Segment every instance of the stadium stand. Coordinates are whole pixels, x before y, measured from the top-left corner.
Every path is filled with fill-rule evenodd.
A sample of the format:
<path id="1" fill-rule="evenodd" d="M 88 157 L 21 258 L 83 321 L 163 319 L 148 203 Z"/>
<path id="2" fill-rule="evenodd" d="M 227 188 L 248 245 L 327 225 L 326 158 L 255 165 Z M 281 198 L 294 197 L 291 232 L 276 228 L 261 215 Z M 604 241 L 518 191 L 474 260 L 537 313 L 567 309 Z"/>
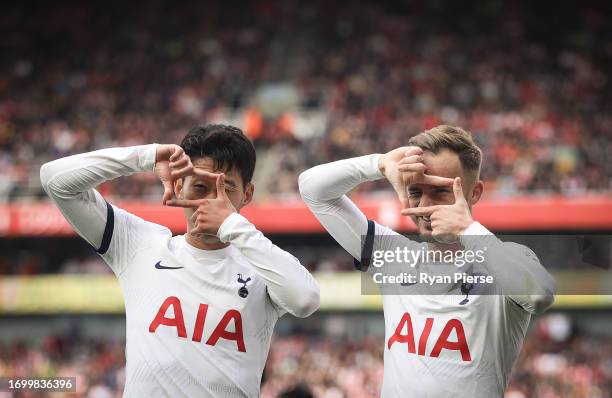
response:
<path id="1" fill-rule="evenodd" d="M 400 2 L 359 4 L 256 1 L 245 4 L 191 2 L 179 8 L 167 1 L 150 4 L 113 2 L 103 5 L 26 2 L 18 6 L 5 6 L 1 16 L 3 57 L 0 63 L 0 199 L 6 201 L 42 195 L 37 168 L 46 160 L 98 148 L 157 142 L 177 142 L 190 126 L 207 121 L 228 120 L 243 127 L 257 144 L 260 155 L 258 197 L 295 195 L 298 172 L 315 164 L 349 156 L 384 151 L 404 143 L 410 135 L 442 122 L 469 127 L 486 153 L 484 177 L 492 194 L 506 196 L 524 193 L 558 193 L 569 195 L 610 191 L 610 112 L 609 47 L 605 12 L 588 4 L 568 4 L 556 10 L 554 23 L 544 7 L 521 1 L 507 6 L 489 0 L 469 13 L 458 13 L 457 6 L 426 2 L 407 5 Z M 110 183 L 106 192 L 122 198 L 157 198 L 160 189 L 147 176 Z M 384 185 L 375 183 L 364 190 L 378 190 Z"/>

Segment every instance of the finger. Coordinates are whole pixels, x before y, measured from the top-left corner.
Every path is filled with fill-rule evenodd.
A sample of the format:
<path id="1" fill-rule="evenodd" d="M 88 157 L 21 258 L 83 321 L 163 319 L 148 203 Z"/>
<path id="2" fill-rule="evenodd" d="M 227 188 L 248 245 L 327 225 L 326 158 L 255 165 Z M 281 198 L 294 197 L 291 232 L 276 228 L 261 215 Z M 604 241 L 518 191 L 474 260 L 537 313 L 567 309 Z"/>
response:
<path id="1" fill-rule="evenodd" d="M 162 201 L 162 204 L 166 206 L 167 202 L 171 200 L 173 196 L 173 186 L 171 181 L 162 181 L 163 186 L 164 190 Z"/>
<path id="2" fill-rule="evenodd" d="M 175 179 L 189 175 L 193 174 L 193 166 L 189 165 L 179 170 L 172 170 L 171 172 L 171 176 L 174 180 Z"/>
<path id="3" fill-rule="evenodd" d="M 172 162 L 169 162 L 169 167 L 175 169 L 183 168 L 184 167 L 190 164 L 190 162 L 189 158 L 185 157 L 182 157 L 177 160 Z"/>
<path id="4" fill-rule="evenodd" d="M 406 164 L 421 163 L 424 161 L 423 160 L 422 156 L 418 155 L 414 155 L 412 156 L 407 156 L 401 159 L 398 163 L 399 164 Z"/>
<path id="5" fill-rule="evenodd" d="M 426 166 L 422 163 L 413 163 L 409 164 L 404 164 L 398 165 L 398 171 L 403 172 L 413 172 L 424 173 L 426 170 Z"/>
<path id="6" fill-rule="evenodd" d="M 429 206 L 427 207 L 418 207 L 408 208 L 401 210 L 401 214 L 405 216 L 426 216 L 430 215 L 436 210 L 440 207 L 438 206 Z"/>
<path id="7" fill-rule="evenodd" d="M 226 198 L 227 196 L 225 190 L 225 176 L 222 172 L 217 178 L 216 183 L 217 194 L 217 198 Z"/>
<path id="8" fill-rule="evenodd" d="M 201 214 L 200 214 L 193 226 L 192 231 L 192 233 L 204 235 L 207 235 L 206 228 L 207 230 L 207 221 L 205 217 Z"/>
<path id="9" fill-rule="evenodd" d="M 181 157 L 184 153 L 184 151 L 180 146 L 176 146 L 174 147 L 174 151 L 172 154 L 169 159 L 169 161 L 175 161 Z"/>
<path id="10" fill-rule="evenodd" d="M 200 168 L 194 167 L 193 171 L 192 169 L 192 174 L 198 177 L 204 178 L 210 180 L 216 180 L 220 174 L 207 171 Z"/>
<path id="11" fill-rule="evenodd" d="M 180 199 L 172 199 L 166 202 L 166 206 L 174 207 L 193 208 L 197 208 L 201 205 L 206 203 L 208 201 L 205 199 L 194 200 Z"/>
<path id="12" fill-rule="evenodd" d="M 467 203 L 463 193 L 461 182 L 461 178 L 457 177 L 454 181 L 453 188 L 455 200 L 455 203 Z"/>
<path id="13" fill-rule="evenodd" d="M 453 186 L 454 180 L 451 178 L 429 175 L 425 174 L 422 182 L 425 184 L 437 186 Z"/>
<path id="14" fill-rule="evenodd" d="M 200 210 L 202 208 L 200 207 L 198 207 L 194 212 L 191 217 L 191 219 L 195 226 L 198 222 L 204 220 L 205 214 L 204 216 L 204 212 Z M 201 206 L 203 204 L 199 205 Z"/>
<path id="15" fill-rule="evenodd" d="M 424 152 L 423 151 L 420 147 L 412 146 L 414 147 L 410 147 L 407 151 L 406 149 L 405 153 L 404 153 L 406 157 L 416 155 L 420 155 Z"/>

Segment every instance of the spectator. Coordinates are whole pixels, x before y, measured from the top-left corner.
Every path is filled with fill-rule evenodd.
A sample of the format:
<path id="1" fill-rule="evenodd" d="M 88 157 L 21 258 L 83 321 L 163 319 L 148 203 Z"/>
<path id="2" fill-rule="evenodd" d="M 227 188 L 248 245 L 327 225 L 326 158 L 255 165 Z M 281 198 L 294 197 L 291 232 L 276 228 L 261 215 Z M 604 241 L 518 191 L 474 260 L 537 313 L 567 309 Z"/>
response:
<path id="1" fill-rule="evenodd" d="M 245 126 L 261 149 L 259 196 L 296 194 L 297 173 L 315 164 L 366 153 L 382 152 L 405 143 L 407 137 L 441 122 L 463 126 L 473 131 L 491 166 L 483 174 L 493 196 L 538 193 L 572 195 L 611 191 L 612 169 L 606 155 L 611 152 L 612 121 L 608 110 L 610 58 L 602 55 L 607 45 L 604 10 L 592 4 L 574 3 L 557 7 L 554 20 L 542 5 L 521 1 L 505 9 L 490 1 L 468 12 L 455 6 L 424 2 L 413 5 L 365 3 L 343 7 L 341 3 L 294 3 L 254 0 L 235 13 L 232 4 L 191 2 L 180 7 L 162 1 L 152 5 L 137 2 L 111 5 L 40 3 L 35 13 L 21 4 L 5 5 L 0 17 L 3 29 L 3 55 L 0 65 L 0 200 L 14 200 L 42 194 L 37 177 L 39 165 L 49 159 L 102 147 L 176 141 L 191 125 L 221 119 Z M 140 175 L 131 180 L 120 179 L 101 189 L 137 199 L 158 199 L 159 189 L 148 176 Z M 380 190 L 384 183 L 370 184 L 364 190 Z M 321 130 L 320 134 L 304 134 L 304 127 Z M 280 80 L 285 83 L 270 86 L 266 82 Z"/>

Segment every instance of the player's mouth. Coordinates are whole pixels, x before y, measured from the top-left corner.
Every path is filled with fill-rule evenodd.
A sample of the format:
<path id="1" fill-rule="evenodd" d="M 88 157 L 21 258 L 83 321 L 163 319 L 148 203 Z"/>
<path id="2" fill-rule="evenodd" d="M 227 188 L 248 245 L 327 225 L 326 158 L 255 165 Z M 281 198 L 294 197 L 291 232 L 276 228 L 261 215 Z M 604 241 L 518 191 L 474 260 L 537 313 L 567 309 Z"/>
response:
<path id="1" fill-rule="evenodd" d="M 432 230 L 431 225 L 431 220 L 430 216 L 420 216 L 421 222 L 422 227 L 427 231 L 431 231 Z"/>

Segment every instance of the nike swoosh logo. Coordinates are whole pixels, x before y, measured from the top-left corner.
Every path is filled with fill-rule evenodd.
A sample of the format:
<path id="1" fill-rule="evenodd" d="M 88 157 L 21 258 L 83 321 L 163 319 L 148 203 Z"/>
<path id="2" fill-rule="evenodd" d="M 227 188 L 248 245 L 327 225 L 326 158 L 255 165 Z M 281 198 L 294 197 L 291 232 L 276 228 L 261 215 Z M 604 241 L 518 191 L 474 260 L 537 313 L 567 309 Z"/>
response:
<path id="1" fill-rule="evenodd" d="M 180 269 L 185 267 L 177 267 L 165 266 L 161 265 L 161 261 L 159 261 L 155 264 L 155 268 L 158 269 Z"/>

